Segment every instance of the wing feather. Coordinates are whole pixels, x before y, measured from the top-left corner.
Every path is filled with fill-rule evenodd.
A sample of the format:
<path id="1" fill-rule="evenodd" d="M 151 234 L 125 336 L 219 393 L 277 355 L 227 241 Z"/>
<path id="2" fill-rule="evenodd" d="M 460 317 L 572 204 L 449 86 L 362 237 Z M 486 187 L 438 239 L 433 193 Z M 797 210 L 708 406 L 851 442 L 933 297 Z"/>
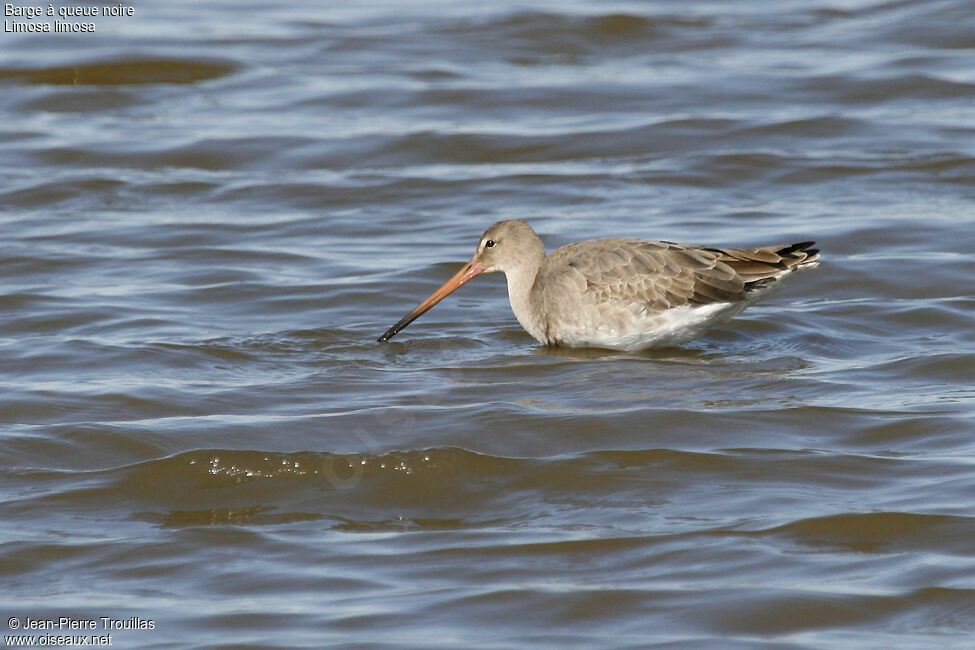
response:
<path id="1" fill-rule="evenodd" d="M 611 238 L 574 243 L 558 249 L 548 256 L 536 279 L 539 298 L 551 306 L 579 295 L 595 304 L 616 303 L 644 313 L 658 313 L 678 306 L 741 301 L 745 299 L 750 289 L 759 287 L 798 266 L 818 260 L 818 250 L 810 248 L 812 242 L 748 249 L 724 249 L 701 247 L 670 242 L 620 238 Z"/>

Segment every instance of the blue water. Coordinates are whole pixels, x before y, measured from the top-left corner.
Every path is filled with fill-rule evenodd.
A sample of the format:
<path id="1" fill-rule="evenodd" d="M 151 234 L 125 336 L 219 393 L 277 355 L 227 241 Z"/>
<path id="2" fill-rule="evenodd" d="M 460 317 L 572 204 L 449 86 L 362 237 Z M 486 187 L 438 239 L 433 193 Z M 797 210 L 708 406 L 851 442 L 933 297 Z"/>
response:
<path id="1" fill-rule="evenodd" d="M 188 3 L 136 6 L 133 17 L 98 17 L 94 34 L 0 34 L 0 519 L 0 625 L 4 634 L 89 633 L 22 629 L 29 621 L 94 620 L 116 647 L 679 648 L 969 648 L 975 631 L 975 396 L 971 368 L 975 360 L 975 17 L 964 2 L 742 2 L 498 3 L 476 7 L 438 1 L 367 5 Z M 489 224 L 508 217 L 528 220 L 551 249 L 576 240 L 620 235 L 724 246 L 752 246 L 815 239 L 824 263 L 729 323 L 680 348 L 633 353 L 543 348 L 519 328 L 498 275 L 477 278 L 383 346 L 375 338 L 457 270 Z M 102 618 L 153 622 L 152 629 L 102 629 Z"/>

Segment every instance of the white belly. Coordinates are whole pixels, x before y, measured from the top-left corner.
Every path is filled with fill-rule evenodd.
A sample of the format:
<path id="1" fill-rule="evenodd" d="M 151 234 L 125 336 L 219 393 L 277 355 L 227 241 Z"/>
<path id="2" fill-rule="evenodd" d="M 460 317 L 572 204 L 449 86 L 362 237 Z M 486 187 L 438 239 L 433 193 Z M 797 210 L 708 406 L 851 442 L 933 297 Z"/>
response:
<path id="1" fill-rule="evenodd" d="M 592 347 L 631 351 L 655 347 L 664 347 L 682 344 L 701 335 L 712 326 L 732 318 L 749 305 L 751 301 L 743 301 L 735 303 L 716 303 L 694 306 L 683 306 L 652 314 L 635 314 L 626 309 L 614 314 L 597 313 L 570 318 L 549 328 L 548 341 L 536 336 L 541 342 L 572 347 Z"/>

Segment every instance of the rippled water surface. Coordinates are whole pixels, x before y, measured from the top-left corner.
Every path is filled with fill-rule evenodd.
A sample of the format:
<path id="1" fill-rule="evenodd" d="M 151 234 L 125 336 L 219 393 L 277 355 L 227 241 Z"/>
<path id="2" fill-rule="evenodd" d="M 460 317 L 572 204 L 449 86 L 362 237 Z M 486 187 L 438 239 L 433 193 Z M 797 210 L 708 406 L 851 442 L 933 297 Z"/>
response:
<path id="1" fill-rule="evenodd" d="M 679 648 L 971 648 L 975 637 L 975 34 L 975 11 L 964 0 L 761 2 L 568 2 L 193 3 L 178 1 L 135 7 L 134 17 L 95 18 L 95 34 L 0 33 L 0 612 L 9 627 L 58 617 L 152 621 L 152 630 L 114 630 L 114 647 Z M 576 240 L 620 234 L 734 247 L 816 239 L 824 264 L 707 336 L 679 348 L 636 353 L 543 348 L 521 330 L 508 305 L 502 276 L 479 277 L 383 346 L 375 338 L 468 260 L 483 228 L 505 217 L 527 219 L 551 248 Z"/>

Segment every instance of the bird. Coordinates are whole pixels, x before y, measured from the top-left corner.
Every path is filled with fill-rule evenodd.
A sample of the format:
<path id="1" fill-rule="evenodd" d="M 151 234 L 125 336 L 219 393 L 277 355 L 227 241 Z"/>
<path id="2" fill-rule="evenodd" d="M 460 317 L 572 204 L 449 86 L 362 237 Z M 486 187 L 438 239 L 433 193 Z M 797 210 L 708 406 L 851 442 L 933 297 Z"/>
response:
<path id="1" fill-rule="evenodd" d="M 798 273 L 819 266 L 819 252 L 811 241 L 754 248 L 718 248 L 635 238 L 603 238 L 568 244 L 546 254 L 543 242 L 529 224 L 521 220 L 503 220 L 492 225 L 482 234 L 472 259 L 438 289 L 377 339 L 383 344 L 455 290 L 482 273 L 504 272 L 511 309 L 523 329 L 543 345 L 630 351 L 676 346 L 698 337 L 714 325 L 730 319 Z"/>

